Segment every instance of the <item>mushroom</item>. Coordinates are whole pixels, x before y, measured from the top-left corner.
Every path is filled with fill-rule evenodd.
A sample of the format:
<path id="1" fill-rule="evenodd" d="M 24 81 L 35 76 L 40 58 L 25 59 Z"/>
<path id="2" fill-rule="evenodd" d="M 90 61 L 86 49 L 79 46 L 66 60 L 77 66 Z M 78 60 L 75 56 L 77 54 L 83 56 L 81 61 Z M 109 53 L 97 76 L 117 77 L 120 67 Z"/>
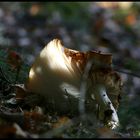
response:
<path id="1" fill-rule="evenodd" d="M 47 44 L 36 59 L 31 68 L 29 74 L 28 80 L 25 85 L 27 90 L 30 92 L 38 94 L 44 97 L 45 103 L 47 107 L 55 110 L 60 113 L 72 112 L 74 113 L 79 111 L 79 104 L 83 99 L 85 107 L 85 102 L 89 100 L 92 101 L 88 105 L 93 107 L 98 103 L 99 111 L 99 120 L 102 120 L 108 126 L 112 128 L 116 128 L 119 124 L 119 120 L 116 112 L 118 107 L 119 103 L 118 97 L 120 96 L 122 83 L 120 76 L 113 70 L 111 66 L 112 62 L 112 55 L 94 51 L 82 52 L 66 48 L 62 44 L 60 40 L 54 39 Z M 86 83 L 86 87 L 84 94 L 82 94 L 82 82 Z M 85 98 L 81 98 L 85 95 Z"/>

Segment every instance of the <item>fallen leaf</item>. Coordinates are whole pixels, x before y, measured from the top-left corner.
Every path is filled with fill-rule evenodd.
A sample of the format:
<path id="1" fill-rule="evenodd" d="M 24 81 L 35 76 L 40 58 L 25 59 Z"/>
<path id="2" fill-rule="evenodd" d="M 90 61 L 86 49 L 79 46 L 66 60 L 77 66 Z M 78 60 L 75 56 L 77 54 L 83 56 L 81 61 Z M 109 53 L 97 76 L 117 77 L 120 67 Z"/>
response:
<path id="1" fill-rule="evenodd" d="M 60 127 L 67 124 L 71 122 L 71 119 L 65 116 L 64 117 L 60 117 L 56 123 L 53 123 L 52 127 L 53 125 L 53 129 L 54 128 Z"/>
<path id="2" fill-rule="evenodd" d="M 34 112 L 25 111 L 24 114 L 24 128 L 23 126 L 24 129 L 35 133 L 36 132 L 38 132 L 40 128 L 38 126 L 45 120 L 45 116 L 37 112 L 33 111 Z"/>
<path id="3" fill-rule="evenodd" d="M 96 129 L 99 136 L 97 137 L 102 138 L 119 138 L 113 130 L 112 130 L 107 127 L 100 127 L 102 128 L 98 128 Z"/>

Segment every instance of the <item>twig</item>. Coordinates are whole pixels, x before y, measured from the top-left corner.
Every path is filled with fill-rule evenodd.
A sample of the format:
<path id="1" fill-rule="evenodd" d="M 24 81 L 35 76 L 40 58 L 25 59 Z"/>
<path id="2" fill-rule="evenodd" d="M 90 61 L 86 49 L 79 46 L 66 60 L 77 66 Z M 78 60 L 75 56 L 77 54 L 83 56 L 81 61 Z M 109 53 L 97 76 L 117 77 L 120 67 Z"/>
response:
<path id="1" fill-rule="evenodd" d="M 133 72 L 128 71 L 130 70 L 123 69 L 117 66 L 113 66 L 113 69 L 116 71 L 126 74 L 136 77 L 140 78 L 140 75 Z"/>

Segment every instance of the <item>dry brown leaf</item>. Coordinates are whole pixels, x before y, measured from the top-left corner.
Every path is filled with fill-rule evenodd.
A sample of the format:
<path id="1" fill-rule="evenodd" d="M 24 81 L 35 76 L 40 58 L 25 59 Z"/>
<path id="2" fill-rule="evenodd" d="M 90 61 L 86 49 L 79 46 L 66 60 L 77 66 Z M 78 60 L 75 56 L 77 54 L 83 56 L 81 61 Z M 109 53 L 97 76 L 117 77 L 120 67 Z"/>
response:
<path id="1" fill-rule="evenodd" d="M 29 111 L 25 111 L 24 114 L 24 129 L 32 132 L 36 132 L 40 130 L 39 129 L 38 126 L 45 120 L 45 116 L 44 115 L 34 111 L 30 112 Z"/>
<path id="2" fill-rule="evenodd" d="M 114 131 L 110 129 L 107 127 L 100 127 L 102 128 L 98 128 L 97 131 L 97 132 L 99 136 L 97 137 L 102 138 L 119 138 Z"/>
<path id="3" fill-rule="evenodd" d="M 71 119 L 65 116 L 64 117 L 60 117 L 57 122 L 52 124 L 52 127 L 55 128 L 56 128 L 66 125 L 71 122 Z"/>

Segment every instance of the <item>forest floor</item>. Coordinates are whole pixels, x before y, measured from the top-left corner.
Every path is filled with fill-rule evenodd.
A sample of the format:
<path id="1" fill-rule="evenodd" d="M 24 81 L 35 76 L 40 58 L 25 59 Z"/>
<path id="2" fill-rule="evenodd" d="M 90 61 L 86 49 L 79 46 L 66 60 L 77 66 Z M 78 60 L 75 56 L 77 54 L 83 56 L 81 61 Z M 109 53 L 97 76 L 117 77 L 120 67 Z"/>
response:
<path id="1" fill-rule="evenodd" d="M 0 9 L 0 132 L 0 138 L 50 138 L 54 137 L 61 138 L 110 138 L 135 138 L 140 137 L 140 108 L 139 110 L 140 102 L 140 54 L 140 13 L 139 15 L 140 8 L 140 4 L 136 2 L 131 4 L 130 7 L 123 7 L 118 4 L 114 4 L 106 6 L 101 3 L 89 2 L 85 3 L 79 2 L 72 3 L 58 2 L 47 2 L 43 3 L 39 2 L 1 2 Z M 113 62 L 112 66 L 121 76 L 124 84 L 122 89 L 123 91 L 120 104 L 118 111 L 118 115 L 120 120 L 120 127 L 116 130 L 111 130 L 100 125 L 96 118 L 88 119 L 88 115 L 86 121 L 81 119 L 80 116 L 72 119 L 67 116 L 60 116 L 54 112 L 43 112 L 43 107 L 37 105 L 33 100 L 37 98 L 28 97 L 26 100 L 26 94 L 22 88 L 18 88 L 16 84 L 21 86 L 27 81 L 29 70 L 36 57 L 46 44 L 54 38 L 58 38 L 62 40 L 67 48 L 69 48 L 83 51 L 94 50 L 100 51 L 106 53 L 111 53 L 113 56 Z"/>

